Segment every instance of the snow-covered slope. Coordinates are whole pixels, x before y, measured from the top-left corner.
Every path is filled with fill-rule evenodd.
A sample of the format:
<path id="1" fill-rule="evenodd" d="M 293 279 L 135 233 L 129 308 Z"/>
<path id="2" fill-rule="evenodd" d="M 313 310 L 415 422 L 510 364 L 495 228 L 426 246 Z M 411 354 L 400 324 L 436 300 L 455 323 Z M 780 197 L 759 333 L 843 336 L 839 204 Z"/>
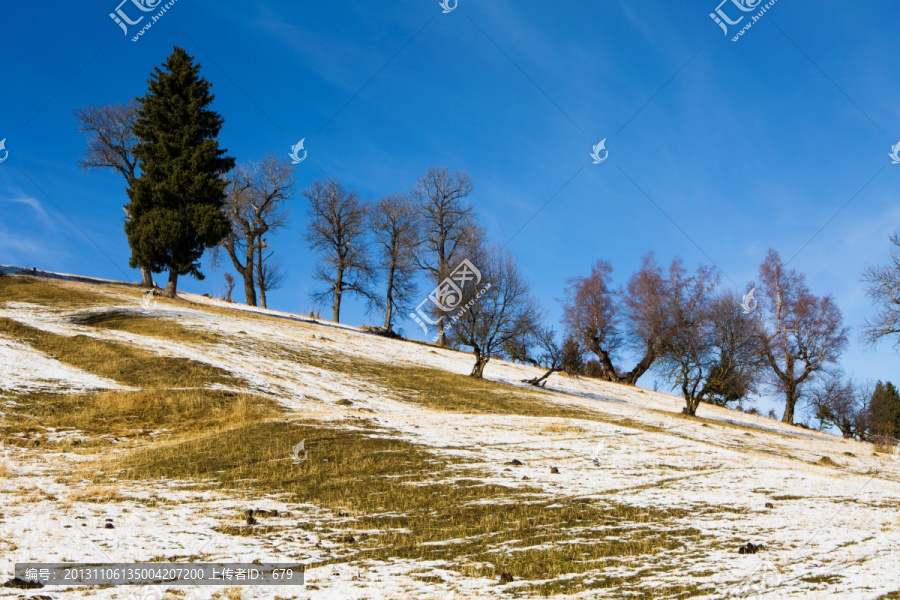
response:
<path id="1" fill-rule="evenodd" d="M 635 507 L 681 509 L 689 514 L 680 522 L 722 542 L 718 547 L 695 552 L 688 546 L 675 552 L 680 568 L 643 579 L 648 598 L 656 585 L 709 584 L 694 597 L 875 598 L 900 589 L 900 460 L 869 445 L 722 408 L 701 405 L 698 419 L 682 418 L 679 397 L 582 378 L 552 375 L 540 399 L 582 411 L 586 418 L 450 412 L 411 402 L 361 375 L 343 373 L 257 353 L 261 342 L 308 353 L 327 353 L 395 365 L 429 367 L 466 375 L 473 365 L 470 354 L 376 336 L 360 329 L 183 294 L 192 304 L 158 303 L 151 314 L 231 341 L 210 346 L 155 338 L 77 324 L 73 311 L 20 302 L 0 304 L 0 316 L 57 334 L 82 335 L 130 343 L 164 356 L 188 358 L 218 367 L 244 379 L 252 390 L 275 399 L 290 411 L 337 426 L 352 426 L 354 416 L 374 422 L 390 435 L 473 461 L 498 486 L 529 485 L 561 498 L 608 497 Z M 221 532 L 222 515 L 244 505 L 245 498 L 235 493 L 199 491 L 178 482 L 132 482 L 115 503 L 72 501 L 73 490 L 56 478 L 85 456 L 4 445 L 6 473 L 0 480 L 0 571 L 10 572 L 14 561 L 135 562 L 161 557 L 203 555 L 208 561 L 285 561 L 307 556 L 313 563 L 325 541 L 314 533 L 290 539 L 231 535 Z M 307 589 L 246 588 L 244 598 L 424 598 L 515 597 L 516 583 L 498 588 L 496 581 L 464 576 L 441 565 L 398 559 L 389 562 L 341 563 L 309 568 Z M 121 387 L 116 383 L 60 363 L 17 340 L 0 338 L 0 394 L 8 395 L 63 386 L 73 391 Z M 54 597 L 162 597 L 163 589 L 89 588 L 66 591 L 60 587 L 36 592 Z M 537 375 L 538 369 L 492 359 L 485 377 L 531 391 L 521 380 Z M 105 292 L 123 311 L 146 312 L 137 295 L 106 288 Z M 316 507 L 291 505 L 273 497 L 264 505 L 303 519 L 315 519 Z M 735 540 L 765 544 L 765 549 L 754 555 L 739 554 Z M 443 583 L 430 583 L 411 575 L 425 567 L 441 576 Z M 620 597 L 615 589 L 584 592 L 581 597 Z M 190 588 L 188 597 L 208 598 L 217 588 Z M 18 597 L 23 591 L 0 588 L 0 597 Z M 104 282 L 88 283 L 66 285 L 104 288 Z M 110 517 L 117 523 L 114 530 L 101 526 Z M 260 313 L 281 318 L 259 320 Z M 46 430 L 45 439 L 62 434 Z M 513 459 L 524 464 L 510 470 Z"/>

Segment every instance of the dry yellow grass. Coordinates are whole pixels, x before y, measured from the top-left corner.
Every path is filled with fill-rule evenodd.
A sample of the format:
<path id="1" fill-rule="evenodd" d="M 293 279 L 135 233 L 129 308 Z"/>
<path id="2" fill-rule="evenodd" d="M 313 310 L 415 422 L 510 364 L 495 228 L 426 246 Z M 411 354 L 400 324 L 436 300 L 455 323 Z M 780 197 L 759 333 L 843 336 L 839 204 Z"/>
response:
<path id="1" fill-rule="evenodd" d="M 75 308 L 109 304 L 115 302 L 109 293 L 104 293 L 105 290 L 127 291 L 133 287 L 126 284 L 113 284 L 98 286 L 31 276 L 5 276 L 0 278 L 0 303 L 13 302 L 18 302 L 45 305 L 56 308 Z"/>
<path id="2" fill-rule="evenodd" d="M 110 391 L 80 394 L 30 394 L 16 397 L 16 411 L 9 413 L 0 428 L 0 435 L 7 436 L 13 433 L 27 433 L 27 438 L 9 437 L 7 443 L 25 446 L 37 444 L 67 451 L 92 452 L 118 441 L 127 445 L 141 445 L 182 435 L 195 435 L 217 428 L 259 421 L 279 414 L 281 410 L 272 400 L 255 395 L 208 389 L 175 390 Z M 67 436 L 60 441 L 48 442 L 40 439 L 45 427 L 73 430 L 76 436 Z"/>
<path id="3" fill-rule="evenodd" d="M 237 587 L 230 587 L 223 590 L 218 591 L 211 596 L 212 599 L 217 600 L 242 600 L 243 598 L 241 589 Z"/>
<path id="4" fill-rule="evenodd" d="M 102 503 L 116 501 L 125 498 L 119 486 L 115 485 L 91 485 L 79 489 L 75 492 L 68 495 L 65 500 L 68 502 L 87 502 Z"/>
<path id="5" fill-rule="evenodd" d="M 173 387 L 203 387 L 212 383 L 223 383 L 238 385 L 242 383 L 227 372 L 212 366 L 187 359 L 162 356 L 132 345 L 102 340 L 82 335 L 64 336 L 37 329 L 10 319 L 0 317 L 0 334 L 25 343 L 59 361 L 129 386 L 148 388 Z"/>
<path id="6" fill-rule="evenodd" d="M 55 336 L 7 319 L 0 319 L 0 333 L 23 341 L 61 361 L 144 390 L 135 392 L 113 391 L 91 394 L 33 394 L 16 397 L 15 412 L 8 414 L 0 434 L 28 432 L 26 445 L 39 443 L 45 427 L 77 431 L 84 436 L 76 451 L 95 455 L 63 480 L 92 482 L 62 501 L 118 502 L 126 481 L 194 480 L 198 485 L 274 497 L 331 510 L 334 518 L 300 523 L 299 528 L 314 529 L 343 548 L 330 561 L 411 559 L 447 561 L 449 567 L 473 576 L 497 578 L 503 572 L 534 583 L 522 591 L 535 596 L 615 586 L 637 598 L 690 593 L 686 588 L 647 590 L 641 580 L 678 567 L 676 549 L 710 545 L 710 538 L 683 524 L 685 511 L 631 508 L 608 497 L 591 500 L 553 497 L 523 485 L 516 473 L 487 484 L 487 474 L 471 463 L 439 455 L 425 447 L 392 437 L 390 432 L 358 419 L 345 429 L 313 421 L 290 422 L 275 402 L 260 396 L 207 389 L 210 383 L 243 384 L 226 373 L 197 362 L 167 359 L 131 345 L 111 343 L 86 336 Z M 400 399 L 442 411 L 598 419 L 594 413 L 553 404 L 550 394 L 421 367 L 400 366 L 316 351 L 291 350 L 241 339 L 260 351 L 348 375 L 387 388 Z M 0 288 L 0 301 L 41 301 L 56 306 L 86 305 L 96 307 L 110 298 L 87 293 L 75 285 L 32 281 Z M 89 324 L 155 337 L 205 343 L 195 332 L 170 321 L 109 312 Z M 258 526 L 248 526 L 241 514 L 219 529 L 225 534 L 259 536 L 279 527 L 278 517 L 264 517 Z M 581 576 L 604 566 L 637 567 L 652 562 L 654 567 L 629 578 L 601 578 Z M 581 426 L 556 422 L 540 426 L 547 433 L 583 433 Z M 290 456 L 291 448 L 304 438 L 308 454 L 297 464 Z M 233 309 L 192 306 L 235 319 Z M 115 289 L 114 294 L 139 297 L 138 289 Z M 239 318 L 288 320 L 241 312 Z M 115 437 L 121 453 L 106 452 Z M 230 590 L 221 590 L 221 599 L 237 600 Z M 71 437 L 57 445 L 73 449 Z M 319 326 L 297 323 L 298 331 Z"/>
<path id="7" fill-rule="evenodd" d="M 699 531 L 675 524 L 661 531 L 657 524 L 685 517 L 685 511 L 631 508 L 609 499 L 599 500 L 548 498 L 537 489 L 522 487 L 511 478 L 508 486 L 483 482 L 484 473 L 467 463 L 437 455 L 422 446 L 384 436 L 385 432 L 370 425 L 367 430 L 331 428 L 315 422 L 291 423 L 271 420 L 243 425 L 141 449 L 121 459 L 110 459 L 103 470 L 121 479 L 152 480 L 167 478 L 204 482 L 211 488 L 250 492 L 259 496 L 283 496 L 286 501 L 329 508 L 343 527 L 325 521 L 299 526 L 334 532 L 327 537 L 347 547 L 343 561 L 358 555 L 375 561 L 402 558 L 421 560 L 446 560 L 465 573 L 493 578 L 506 571 L 518 578 L 540 580 L 593 570 L 607 561 L 641 560 L 685 546 L 707 543 Z M 256 535 L 280 528 L 277 519 L 266 519 L 256 527 L 248 527 L 237 514 L 234 523 L 219 529 L 229 535 Z M 290 458 L 291 447 L 303 438 L 308 454 L 298 465 Z"/>
<path id="8" fill-rule="evenodd" d="M 566 422 L 555 422 L 547 424 L 537 424 L 541 434 L 584 434 L 589 433 L 585 428 Z"/>
<path id="9" fill-rule="evenodd" d="M 76 319 L 79 324 L 114 330 L 123 331 L 139 335 L 181 342 L 207 344 L 221 342 L 225 340 L 223 336 L 198 329 L 186 327 L 172 320 L 133 311 L 127 311 L 120 309 L 112 309 Z"/>

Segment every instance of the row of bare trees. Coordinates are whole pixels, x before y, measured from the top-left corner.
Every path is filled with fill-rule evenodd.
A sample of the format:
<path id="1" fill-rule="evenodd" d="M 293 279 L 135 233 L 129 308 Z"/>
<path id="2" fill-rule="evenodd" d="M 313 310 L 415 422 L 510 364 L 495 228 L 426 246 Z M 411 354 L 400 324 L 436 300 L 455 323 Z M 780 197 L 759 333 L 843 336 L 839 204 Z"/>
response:
<path id="1" fill-rule="evenodd" d="M 419 296 L 419 279 L 440 287 L 464 257 L 479 266 L 486 285 L 465 289 L 459 304 L 467 308 L 458 314 L 445 307 L 431 306 L 441 345 L 470 347 L 476 357 L 472 375 L 481 377 L 490 358 L 500 356 L 544 366 L 547 372 L 530 383 L 543 384 L 554 371 L 588 371 L 606 381 L 634 385 L 652 368 L 681 388 L 687 414 L 695 414 L 700 403 L 728 404 L 764 387 L 785 397 L 784 422 L 793 422 L 797 405 L 805 397 L 846 434 L 855 435 L 859 427 L 847 406 L 859 406 L 865 394 L 840 377 L 837 363 L 849 337 L 833 297 L 812 294 L 802 274 L 786 266 L 773 250 L 760 265 L 758 282 L 750 286 L 759 305 L 745 311 L 736 292 L 721 290 L 717 270 L 702 266 L 691 274 L 677 258 L 665 269 L 649 253 L 622 287 L 614 285 L 612 264 L 599 260 L 587 275 L 568 279 L 563 310 L 564 339 L 544 324 L 544 315 L 510 251 L 491 246 L 469 200 L 473 187 L 469 174 L 431 167 L 408 193 L 392 193 L 370 204 L 332 177 L 315 181 L 301 193 L 308 205 L 307 244 L 319 255 L 313 278 L 324 284 L 313 299 L 332 302 L 332 319 L 339 322 L 345 293 L 362 298 L 370 308 L 384 310 L 384 330 L 392 333 L 398 318 Z M 287 225 L 296 182 L 289 162 L 269 155 L 259 162 L 240 164 L 229 177 L 225 212 L 232 228 L 212 256 L 217 264 L 225 254 L 242 278 L 246 304 L 266 306 L 266 293 L 281 286 L 286 271 L 268 244 L 272 236 Z M 134 152 L 139 140 L 134 132 L 139 107 L 133 103 L 76 109 L 76 122 L 88 141 L 79 166 L 115 170 L 124 178 L 128 196 L 140 174 Z M 894 234 L 890 265 L 868 268 L 861 279 L 878 310 L 865 326 L 863 339 L 870 344 L 894 337 L 900 345 L 900 238 Z M 153 287 L 151 269 L 140 264 L 143 285 Z M 126 223 L 133 217 L 125 204 Z"/>
<path id="2" fill-rule="evenodd" d="M 474 188 L 466 172 L 453 173 L 444 168 L 430 168 L 408 194 L 392 194 L 372 203 L 363 202 L 356 191 L 347 189 L 336 179 L 316 180 L 303 194 L 308 202 L 309 218 L 305 239 L 319 257 L 314 274 L 315 279 L 325 284 L 314 296 L 319 301 L 331 301 L 333 321 L 339 321 L 344 294 L 348 293 L 364 300 L 370 309 L 384 310 L 384 331 L 392 333 L 397 315 L 411 308 L 413 300 L 419 299 L 418 278 L 439 290 L 465 258 L 479 271 L 483 286 L 471 281 L 451 293 L 453 302 L 429 304 L 439 344 L 470 348 L 476 357 L 471 375 L 480 378 L 492 356 L 509 356 L 505 349 L 527 346 L 542 322 L 543 314 L 511 251 L 490 244 L 472 206 L 467 200 Z"/>
<path id="3" fill-rule="evenodd" d="M 363 201 L 355 190 L 349 190 L 335 178 L 318 179 L 302 193 L 308 203 L 308 221 L 305 239 L 318 256 L 313 278 L 325 285 L 313 296 L 317 302 L 332 302 L 332 320 L 339 322 L 345 293 L 363 299 L 370 308 L 384 309 L 384 330 L 393 331 L 397 315 L 408 309 L 418 290 L 416 279 L 421 275 L 435 286 L 446 278 L 459 261 L 473 253 L 484 240 L 483 230 L 476 220 L 474 209 L 466 200 L 474 188 L 466 172 L 452 173 L 444 168 L 430 168 L 408 194 L 395 193 L 371 203 Z M 446 335 L 441 328 L 440 344 L 447 345 Z M 380 292 L 375 288 L 381 282 Z"/>
<path id="4" fill-rule="evenodd" d="M 760 266 L 758 282 L 751 285 L 756 299 L 750 307 L 733 291 L 719 289 L 720 277 L 714 268 L 702 266 L 690 274 L 678 258 L 664 270 L 649 253 L 622 289 L 613 285 L 611 264 L 600 260 L 588 275 L 569 279 L 562 318 L 568 334 L 597 359 L 597 376 L 611 382 L 634 384 L 652 368 L 658 371 L 679 386 L 686 403 L 684 413 L 694 415 L 701 401 L 722 405 L 742 399 L 765 384 L 782 395 L 785 401 L 784 422 L 793 423 L 795 409 L 806 388 L 818 373 L 833 370 L 848 340 L 848 329 L 843 326 L 842 315 L 831 296 L 817 296 L 809 290 L 803 274 L 786 267 L 773 249 Z M 629 369 L 622 365 L 625 356 L 636 356 L 636 363 Z"/>

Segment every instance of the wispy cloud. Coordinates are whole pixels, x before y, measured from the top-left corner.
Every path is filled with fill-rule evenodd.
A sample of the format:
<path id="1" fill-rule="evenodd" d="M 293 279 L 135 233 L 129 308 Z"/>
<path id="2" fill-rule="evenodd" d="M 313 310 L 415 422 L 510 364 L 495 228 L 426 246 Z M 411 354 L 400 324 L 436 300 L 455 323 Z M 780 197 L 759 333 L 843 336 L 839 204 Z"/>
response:
<path id="1" fill-rule="evenodd" d="M 52 220 L 43 207 L 39 200 L 33 197 L 22 194 L 18 194 L 10 196 L 0 196 L 0 202 L 18 204 L 22 204 L 32 209 L 46 225 L 53 226 L 54 224 Z"/>

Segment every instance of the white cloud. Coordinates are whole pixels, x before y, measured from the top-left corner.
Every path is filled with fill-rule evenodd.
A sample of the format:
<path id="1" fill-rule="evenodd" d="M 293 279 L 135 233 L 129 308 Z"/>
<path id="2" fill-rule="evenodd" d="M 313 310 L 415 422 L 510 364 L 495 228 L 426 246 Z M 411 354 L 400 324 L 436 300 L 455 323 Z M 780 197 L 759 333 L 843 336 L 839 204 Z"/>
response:
<path id="1" fill-rule="evenodd" d="M 47 226 L 52 226 L 53 222 L 38 199 L 30 196 L 20 194 L 15 196 L 0 196 L 0 202 L 22 204 L 26 205 L 36 213 Z"/>

